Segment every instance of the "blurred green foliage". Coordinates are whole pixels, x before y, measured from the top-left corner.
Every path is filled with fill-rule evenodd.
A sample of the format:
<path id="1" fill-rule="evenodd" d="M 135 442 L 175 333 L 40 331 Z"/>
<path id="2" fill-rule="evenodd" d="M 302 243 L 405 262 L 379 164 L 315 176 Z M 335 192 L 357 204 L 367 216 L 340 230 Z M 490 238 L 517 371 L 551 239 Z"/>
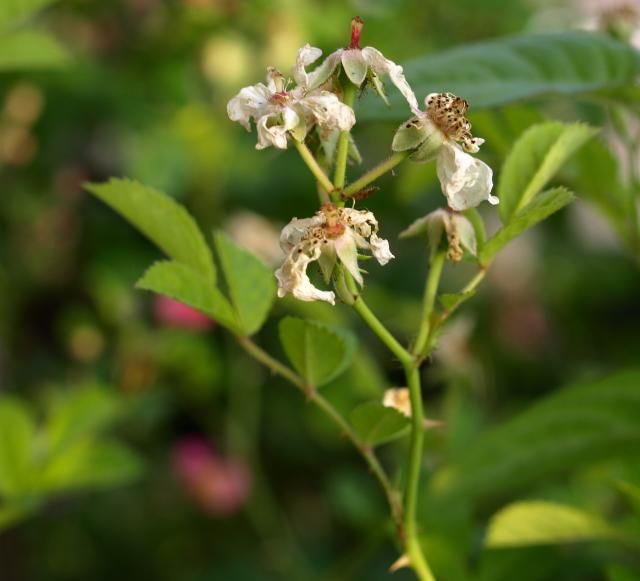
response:
<path id="1" fill-rule="evenodd" d="M 453 3 L 400 0 L 303 1 L 134 0 L 34 2 L 11 0 L 0 7 L 0 407 L 0 568 L 2 581 L 112 579 L 385 579 L 397 553 L 390 541 L 384 500 L 363 465 L 338 432 L 296 393 L 244 355 L 221 329 L 174 328 L 160 316 L 151 294 L 131 290 L 141 274 L 160 254 L 142 236 L 82 189 L 82 183 L 123 175 L 166 192 L 189 208 L 208 240 L 213 227 L 233 232 L 231 218 L 248 209 L 278 225 L 315 210 L 314 185 L 294 152 L 254 151 L 254 139 L 226 119 L 225 104 L 242 86 L 260 81 L 268 64 L 288 71 L 298 47 L 308 42 L 327 51 L 346 44 L 349 19 L 357 12 L 367 21 L 364 40 L 400 63 L 419 93 L 453 89 L 470 100 L 475 133 L 487 139 L 482 155 L 496 169 L 525 130 L 535 123 L 582 122 L 603 129 L 547 185 L 566 184 L 578 197 L 574 204 L 509 246 L 496 261 L 487 283 L 442 330 L 442 346 L 425 368 L 427 416 L 445 423 L 429 431 L 422 515 L 423 539 L 440 579 L 623 580 L 639 578 L 639 372 L 615 373 L 639 363 L 639 243 L 631 209 L 637 198 L 637 53 L 619 40 L 574 32 L 551 37 L 491 39 L 531 31 L 553 7 L 551 2 L 457 0 Z M 417 165 L 399 168 L 366 203 L 377 213 L 399 259 L 383 269 L 372 266 L 366 289 L 368 301 L 397 334 L 410 338 L 426 263 L 422 241 L 394 238 L 406 225 L 441 203 L 434 170 Z M 272 320 L 259 333 L 260 342 L 282 358 L 277 321 L 287 314 L 356 328 L 361 339 L 349 368 L 322 388 L 324 394 L 345 414 L 403 380 L 396 365 L 348 310 L 286 299 L 275 303 Z M 243 511 L 225 518 L 207 514 L 181 484 L 171 464 L 171 450 L 184 436 L 196 433 L 212 441 L 220 453 L 246 460 L 254 477 L 252 493 Z M 364 96 L 357 104 L 372 122 L 359 124 L 355 132 L 366 168 L 385 156 L 397 124 L 396 109 L 378 110 Z M 573 519 L 565 537 L 518 516 L 519 547 L 494 548 L 496 527 L 524 503 L 540 502 Z M 471 270 L 464 262 L 446 272 L 445 290 L 456 292 Z M 223 292 L 238 307 L 222 258 Z M 382 460 L 393 467 L 392 446 L 406 446 L 402 439 L 381 449 Z M 378 420 L 373 410 L 359 413 L 366 429 Z M 499 224 L 483 209 L 491 237 Z M 268 305 L 246 324 L 257 328 Z"/>

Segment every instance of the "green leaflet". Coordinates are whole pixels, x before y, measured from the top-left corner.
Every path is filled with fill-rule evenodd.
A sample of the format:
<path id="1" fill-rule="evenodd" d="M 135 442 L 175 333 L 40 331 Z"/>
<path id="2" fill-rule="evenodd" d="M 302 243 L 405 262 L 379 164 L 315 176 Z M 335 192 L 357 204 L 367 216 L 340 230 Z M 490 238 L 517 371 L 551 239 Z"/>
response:
<path id="1" fill-rule="evenodd" d="M 23 21 L 31 17 L 39 10 L 52 3 L 55 0 L 3 0 L 0 4 L 0 31 L 23 23 Z"/>
<path id="2" fill-rule="evenodd" d="M 530 501 L 526 502 L 515 502 L 502 509 L 491 518 L 485 541 L 486 546 L 490 548 L 523 546 L 541 544 L 553 544 L 594 540 L 620 537 L 620 533 L 612 526 L 599 517 L 577 508 L 553 502 L 539 501 Z"/>
<path id="3" fill-rule="evenodd" d="M 485 433 L 471 443 L 463 457 L 454 465 L 440 472 L 434 482 L 434 490 L 455 495 L 461 494 L 480 500 L 513 493 L 532 482 L 599 459 L 634 453 L 640 445 L 640 424 L 637 420 L 640 415 L 640 370 L 628 370 L 598 381 L 585 382 L 562 389 L 513 418 Z"/>
<path id="4" fill-rule="evenodd" d="M 537 193 L 543 189 L 548 182 L 572 154 L 589 139 L 595 135 L 597 130 L 581 123 L 567 124 L 559 122 L 547 122 L 532 126 L 519 138 L 503 164 L 497 189 L 497 193 L 500 200 L 499 209 L 503 223 L 507 224 L 513 216 L 529 204 Z"/>
<path id="5" fill-rule="evenodd" d="M 33 30 L 20 30 L 6 34 L 0 34 L 0 72 L 19 70 L 58 67 L 67 63 L 70 57 L 65 48 L 53 37 L 46 32 Z"/>
<path id="6" fill-rule="evenodd" d="M 210 250 L 194 220 L 184 207 L 168 196 L 154 189 L 131 180 L 115 178 L 106 183 L 86 185 L 86 189 L 110 206 L 119 213 L 146 236 L 172 259 L 184 264 L 213 284 L 217 278 Z"/>
<path id="7" fill-rule="evenodd" d="M 275 278 L 272 270 L 250 253 L 235 245 L 226 234 L 217 231 L 214 235 L 216 248 L 227 286 L 232 304 L 235 310 L 239 326 L 243 334 L 250 335 L 256 332 L 262 325 L 270 310 L 276 295 L 276 287 Z"/>
<path id="8" fill-rule="evenodd" d="M 153 264 L 136 284 L 137 288 L 152 291 L 170 297 L 207 314 L 223 325 L 239 332 L 240 326 L 229 302 L 213 284 L 187 265 L 174 261 L 162 261 Z"/>
<path id="9" fill-rule="evenodd" d="M 355 430 L 364 442 L 371 446 L 375 446 L 392 441 L 405 435 L 410 431 L 410 420 L 396 409 L 384 406 L 378 402 L 367 402 L 357 407 L 351 412 L 350 417 L 351 422 Z"/>
<path id="10" fill-rule="evenodd" d="M 509 222 L 486 241 L 479 255 L 479 259 L 482 264 L 488 264 L 500 250 L 512 240 L 527 230 L 561 209 L 573 201 L 575 196 L 565 188 L 559 187 L 542 193 L 535 197 L 531 203 L 512 217 Z"/>
<path id="11" fill-rule="evenodd" d="M 295 369 L 309 385 L 319 386 L 328 382 L 344 371 L 351 362 L 355 349 L 355 339 L 350 333 L 343 329 L 332 327 L 318 322 L 291 317 L 287 317 L 280 322 L 280 339 L 286 354 Z"/>
<path id="12" fill-rule="evenodd" d="M 517 101 L 553 94 L 573 95 L 605 91 L 632 85 L 640 67 L 640 61 L 636 52 L 628 45 L 603 34 L 576 31 L 569 32 L 508 37 L 459 47 L 436 54 L 425 55 L 403 65 L 406 77 L 411 84 L 419 101 L 431 92 L 451 92 L 468 100 L 473 109 L 494 107 Z M 390 95 L 390 108 L 386 107 L 371 96 L 367 100 L 358 120 L 388 119 L 400 122 L 409 116 L 404 99 L 394 91 Z"/>

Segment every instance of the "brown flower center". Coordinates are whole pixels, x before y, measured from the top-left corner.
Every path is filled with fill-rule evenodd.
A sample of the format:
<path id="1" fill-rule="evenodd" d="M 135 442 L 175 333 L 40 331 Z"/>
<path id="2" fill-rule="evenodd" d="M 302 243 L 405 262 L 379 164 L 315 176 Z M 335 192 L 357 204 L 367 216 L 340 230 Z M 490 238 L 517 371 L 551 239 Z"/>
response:
<path id="1" fill-rule="evenodd" d="M 476 152 L 479 144 L 477 139 L 472 136 L 471 131 L 471 124 L 465 116 L 469 106 L 468 101 L 450 93 L 440 93 L 431 95 L 426 102 L 426 112 L 433 123 L 450 139 L 455 141 L 462 142 L 464 150 Z"/>

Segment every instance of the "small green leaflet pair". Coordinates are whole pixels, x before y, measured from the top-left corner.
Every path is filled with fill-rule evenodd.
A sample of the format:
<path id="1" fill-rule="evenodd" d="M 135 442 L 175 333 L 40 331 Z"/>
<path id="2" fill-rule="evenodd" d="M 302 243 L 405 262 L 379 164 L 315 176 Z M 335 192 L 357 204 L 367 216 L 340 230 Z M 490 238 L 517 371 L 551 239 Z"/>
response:
<path id="1" fill-rule="evenodd" d="M 237 246 L 222 232 L 214 233 L 215 248 L 224 279 L 226 294 L 221 290 L 212 253 L 196 223 L 183 206 L 161 192 L 128 179 L 112 179 L 106 184 L 87 184 L 87 189 L 124 217 L 162 250 L 172 260 L 155 262 L 137 283 L 137 287 L 170 297 L 203 312 L 238 336 L 254 335 L 264 324 L 276 295 L 274 273 L 256 257 Z M 284 350 L 294 369 L 309 386 L 316 388 L 328 383 L 348 368 L 356 348 L 355 338 L 346 330 L 303 319 L 288 317 L 281 321 L 279 331 Z M 407 432 L 409 420 L 393 409 L 386 408 L 377 402 L 369 402 L 353 410 L 352 419 L 354 427 L 365 442 L 373 446 L 389 441 Z"/>
<path id="2" fill-rule="evenodd" d="M 210 249 L 194 220 L 180 204 L 158 191 L 127 179 L 112 179 L 106 184 L 87 184 L 87 189 L 117 211 L 161 249 L 172 260 L 155 262 L 138 282 L 137 287 L 171 297 L 205 313 L 237 335 L 250 336 L 261 328 L 275 299 L 276 289 L 273 272 L 257 258 L 237 246 L 222 232 L 214 232 L 215 245 L 227 292 L 223 293 L 218 284 L 218 272 Z"/>
<path id="3" fill-rule="evenodd" d="M 288 316 L 281 321 L 279 329 L 281 342 L 288 358 L 298 373 L 310 386 L 319 386 L 327 383 L 344 371 L 351 362 L 356 346 L 356 341 L 352 334 L 343 329 Z M 356 407 L 350 414 L 351 425 L 364 443 L 372 447 L 377 446 L 408 434 L 410 429 L 410 420 L 394 409 L 385 407 L 379 402 L 369 401 Z"/>

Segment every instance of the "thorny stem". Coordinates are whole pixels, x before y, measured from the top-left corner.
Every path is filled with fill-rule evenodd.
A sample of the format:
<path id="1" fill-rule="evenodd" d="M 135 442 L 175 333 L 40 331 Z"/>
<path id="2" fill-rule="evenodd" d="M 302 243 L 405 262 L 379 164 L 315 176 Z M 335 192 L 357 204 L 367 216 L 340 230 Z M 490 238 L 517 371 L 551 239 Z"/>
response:
<path id="1" fill-rule="evenodd" d="M 421 389 L 421 383 L 419 371 L 413 362 L 404 366 L 411 402 L 411 418 L 412 424 L 410 450 L 405 495 L 405 518 L 406 550 L 413 568 L 422 581 L 436 581 L 427 563 L 418 540 L 418 534 L 416 516 L 419 491 L 419 485 L 422 463 L 424 436 L 424 420 Z"/>
<path id="2" fill-rule="evenodd" d="M 314 404 L 326 414 L 340 429 L 348 438 L 363 457 L 384 491 L 397 529 L 400 535 L 403 535 L 403 512 L 401 499 L 398 491 L 391 483 L 384 469 L 370 446 L 363 442 L 346 420 L 334 407 L 331 403 L 320 394 L 315 387 L 306 383 L 303 378 L 298 375 L 294 371 L 271 356 L 248 337 L 242 336 L 236 336 L 237 341 L 249 354 L 276 374 L 281 376 L 302 391 L 310 402 Z"/>
<path id="3" fill-rule="evenodd" d="M 343 191 L 343 197 L 347 198 L 356 194 L 377 179 L 394 168 L 407 158 L 410 152 L 403 151 L 394 153 L 388 158 L 372 168 L 355 181 L 349 184 Z"/>
<path id="4" fill-rule="evenodd" d="M 347 130 L 340 133 L 337 149 L 334 182 L 335 188 L 339 190 L 344 186 L 346 175 L 346 169 L 349 146 L 350 131 Z M 344 90 L 343 103 L 352 108 L 354 103 L 356 91 L 356 86 L 348 81 Z"/>
<path id="5" fill-rule="evenodd" d="M 427 278 L 423 299 L 423 311 L 418 334 L 413 350 L 414 355 L 420 355 L 425 349 L 430 332 L 436 297 L 439 283 L 446 256 L 445 250 L 439 250 L 435 255 L 432 261 Z"/>
<path id="6" fill-rule="evenodd" d="M 411 418 L 412 424 L 410 450 L 408 462 L 404 509 L 404 536 L 403 540 L 406 553 L 413 569 L 422 581 L 436 581 L 425 558 L 417 536 L 418 532 L 416 518 L 423 450 L 424 432 L 424 417 L 422 401 L 420 376 L 416 361 L 413 357 L 393 336 L 379 320 L 366 304 L 359 293 L 352 278 L 346 273 L 347 283 L 354 294 L 355 301 L 353 307 L 363 320 L 387 347 L 402 363 L 405 373 L 410 394 L 412 414 Z"/>
<path id="7" fill-rule="evenodd" d="M 324 191 L 320 193 L 322 203 L 329 202 L 329 192 L 331 192 L 335 189 L 333 184 L 321 167 L 311 152 L 305 144 L 293 138 L 292 141 L 298 150 L 303 160 L 318 182 Z"/>

